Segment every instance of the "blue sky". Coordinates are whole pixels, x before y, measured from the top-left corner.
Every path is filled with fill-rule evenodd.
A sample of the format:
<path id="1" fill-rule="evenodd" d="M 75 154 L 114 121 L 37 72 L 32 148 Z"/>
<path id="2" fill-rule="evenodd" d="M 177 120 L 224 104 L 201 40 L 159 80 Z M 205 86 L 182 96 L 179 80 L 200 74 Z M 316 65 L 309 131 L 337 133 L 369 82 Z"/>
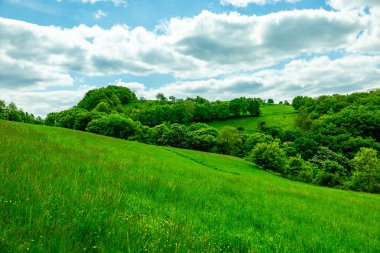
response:
<path id="1" fill-rule="evenodd" d="M 26 111 L 41 115 L 71 107 L 90 89 L 111 84 L 123 85 L 132 89 L 140 96 L 151 98 L 159 92 L 180 97 L 201 95 L 209 99 L 230 99 L 234 97 L 247 96 L 291 100 L 296 94 L 314 96 L 335 93 L 344 93 L 380 88 L 380 5 L 378 0 L 212 0 L 52 0 L 0 0 L 0 99 L 15 103 Z"/>

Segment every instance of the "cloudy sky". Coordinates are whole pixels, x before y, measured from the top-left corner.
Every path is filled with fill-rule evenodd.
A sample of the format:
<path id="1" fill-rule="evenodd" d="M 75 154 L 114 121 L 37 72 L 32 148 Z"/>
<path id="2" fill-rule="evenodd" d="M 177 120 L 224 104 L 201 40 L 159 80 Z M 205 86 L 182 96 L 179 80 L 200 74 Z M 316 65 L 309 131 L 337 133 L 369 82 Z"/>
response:
<path id="1" fill-rule="evenodd" d="M 74 106 L 89 89 L 114 84 L 126 86 L 145 98 L 152 98 L 159 92 L 177 97 L 202 96 L 212 100 L 245 96 L 291 100 L 296 95 L 318 96 L 323 94 L 346 93 L 380 88 L 380 0 L 125 0 L 0 0 L 0 99 L 15 103 L 26 111 L 43 116 L 52 111 L 58 111 Z"/>

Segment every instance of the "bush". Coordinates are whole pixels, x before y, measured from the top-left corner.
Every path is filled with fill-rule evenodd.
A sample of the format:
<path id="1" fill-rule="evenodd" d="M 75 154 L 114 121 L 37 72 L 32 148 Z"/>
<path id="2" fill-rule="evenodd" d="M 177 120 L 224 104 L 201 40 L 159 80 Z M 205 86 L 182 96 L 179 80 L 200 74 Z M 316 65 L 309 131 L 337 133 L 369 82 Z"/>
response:
<path id="1" fill-rule="evenodd" d="M 176 123 L 171 125 L 169 130 L 163 134 L 162 139 L 164 145 L 168 145 L 174 147 L 182 148 L 186 148 L 188 146 L 187 144 L 188 136 L 188 132 L 187 128 L 184 125 Z"/>
<path id="2" fill-rule="evenodd" d="M 134 134 L 136 130 L 136 125 L 133 120 L 129 118 L 125 118 L 118 114 L 110 114 L 112 115 L 102 117 L 98 119 L 93 120 L 87 125 L 86 131 L 108 136 L 119 138 L 126 139 Z"/>
<path id="3" fill-rule="evenodd" d="M 233 127 L 225 126 L 221 131 L 218 138 L 218 146 L 221 152 L 221 153 L 231 155 L 239 155 L 242 143 L 242 142 L 239 131 L 235 128 Z"/>
<path id="4" fill-rule="evenodd" d="M 248 139 L 245 142 L 243 148 L 244 152 L 244 156 L 245 156 L 249 155 L 252 150 L 255 146 L 256 145 L 260 143 L 272 143 L 274 140 L 272 136 L 262 133 L 255 133 L 251 135 L 250 135 Z"/>
<path id="5" fill-rule="evenodd" d="M 356 155 L 353 161 L 354 167 L 354 171 L 350 181 L 350 188 L 355 190 L 376 193 L 380 193 L 380 161 L 377 155 L 377 151 L 371 148 L 362 148 Z"/>
<path id="6" fill-rule="evenodd" d="M 334 187 L 341 185 L 344 181 L 347 174 L 347 172 L 345 168 L 335 161 L 327 160 L 325 161 L 324 161 L 322 169 L 317 176 L 316 181 L 317 184 L 325 186 Z"/>
<path id="7" fill-rule="evenodd" d="M 285 152 L 280 148 L 278 142 L 272 143 L 260 143 L 255 146 L 250 155 L 248 159 L 266 170 L 269 170 L 281 173 L 283 173 L 285 168 L 286 162 L 287 162 Z"/>

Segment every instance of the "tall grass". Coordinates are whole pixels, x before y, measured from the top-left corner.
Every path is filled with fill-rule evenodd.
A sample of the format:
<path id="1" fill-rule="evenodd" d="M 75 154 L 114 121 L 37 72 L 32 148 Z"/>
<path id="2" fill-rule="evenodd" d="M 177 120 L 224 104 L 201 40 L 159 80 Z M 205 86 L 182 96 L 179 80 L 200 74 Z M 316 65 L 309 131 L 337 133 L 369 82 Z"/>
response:
<path id="1" fill-rule="evenodd" d="M 237 158 L 186 150 L 145 145 L 71 130 L 0 121 L 0 252 L 233 252 L 380 252 L 380 196 L 375 195 L 330 189 L 289 181 L 255 168 L 249 163 Z"/>

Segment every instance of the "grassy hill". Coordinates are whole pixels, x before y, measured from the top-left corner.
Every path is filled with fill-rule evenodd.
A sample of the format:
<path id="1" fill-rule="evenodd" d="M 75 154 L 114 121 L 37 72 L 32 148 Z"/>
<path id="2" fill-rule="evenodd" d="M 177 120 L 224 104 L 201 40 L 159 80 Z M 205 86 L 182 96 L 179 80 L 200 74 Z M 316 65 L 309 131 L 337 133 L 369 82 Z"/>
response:
<path id="1" fill-rule="evenodd" d="M 258 169 L 249 163 L 234 157 L 163 147 L 151 146 L 65 129 L 0 121 L 0 252 L 159 252 L 187 252 L 191 251 L 218 252 L 380 252 L 380 196 L 313 186 L 287 180 Z"/>
<path id="2" fill-rule="evenodd" d="M 269 126 L 278 126 L 284 128 L 293 127 L 295 118 L 297 115 L 297 111 L 290 105 L 278 105 L 275 104 L 271 105 L 262 105 L 260 108 L 262 114 L 258 117 L 245 117 L 233 119 L 221 120 L 212 121 L 207 123 L 211 126 L 221 130 L 224 126 L 243 127 L 246 133 L 252 133 L 256 131 L 258 127 L 258 122 L 264 121 Z"/>

